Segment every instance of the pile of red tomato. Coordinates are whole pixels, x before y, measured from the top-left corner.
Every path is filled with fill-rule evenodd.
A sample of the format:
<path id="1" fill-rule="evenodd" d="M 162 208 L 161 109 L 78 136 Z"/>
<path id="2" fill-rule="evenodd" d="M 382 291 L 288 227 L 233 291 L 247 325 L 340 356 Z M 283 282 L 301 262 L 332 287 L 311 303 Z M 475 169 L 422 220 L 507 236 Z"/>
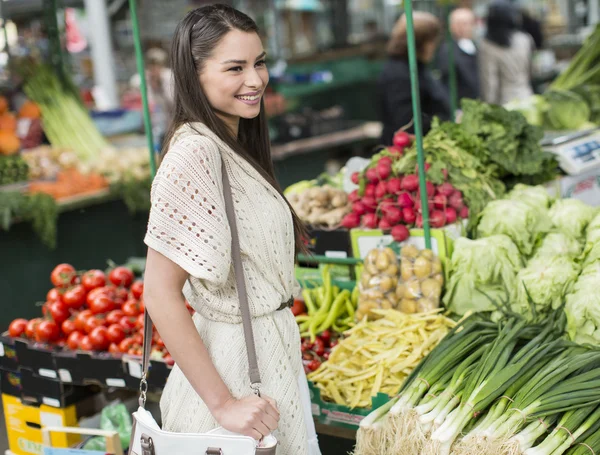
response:
<path id="1" fill-rule="evenodd" d="M 70 264 L 59 264 L 52 272 L 50 278 L 54 287 L 47 293 L 46 300 L 42 307 L 42 317 L 29 320 L 19 319 L 12 321 L 9 327 L 9 337 L 22 337 L 39 342 L 57 345 L 72 350 L 95 351 L 104 351 L 134 355 L 142 355 L 144 317 L 143 282 L 135 279 L 134 273 L 127 267 L 119 266 L 112 269 L 107 275 L 102 270 L 77 271 Z M 162 358 L 168 363 L 172 363 L 172 359 L 158 333 L 154 329 L 153 336 L 153 358 Z"/>

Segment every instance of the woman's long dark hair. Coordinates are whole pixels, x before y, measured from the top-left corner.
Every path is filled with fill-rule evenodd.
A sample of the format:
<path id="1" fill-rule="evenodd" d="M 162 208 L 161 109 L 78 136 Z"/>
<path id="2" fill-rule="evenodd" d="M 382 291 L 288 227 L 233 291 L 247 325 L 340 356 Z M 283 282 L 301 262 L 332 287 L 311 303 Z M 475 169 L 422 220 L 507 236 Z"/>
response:
<path id="1" fill-rule="evenodd" d="M 495 0 L 489 7 L 487 18 L 487 26 L 486 39 L 502 47 L 509 47 L 513 36 L 514 32 L 518 30 L 518 11 L 512 4 L 505 0 Z"/>
<path id="2" fill-rule="evenodd" d="M 174 105 L 172 122 L 166 134 L 162 153 L 166 153 L 170 142 L 178 128 L 187 123 L 200 122 L 204 124 L 239 155 L 247 161 L 284 197 L 276 178 L 271 156 L 267 118 L 262 99 L 259 116 L 252 119 L 240 118 L 238 137 L 234 136 L 226 125 L 215 113 L 202 89 L 199 79 L 205 60 L 210 57 L 215 47 L 226 34 L 233 30 L 258 33 L 258 28 L 255 22 L 245 14 L 227 5 L 217 4 L 198 8 L 190 12 L 181 20 L 176 29 L 172 44 L 171 59 L 174 82 Z M 295 252 L 305 251 L 304 241 L 306 229 L 288 202 L 292 214 L 295 236 Z"/>

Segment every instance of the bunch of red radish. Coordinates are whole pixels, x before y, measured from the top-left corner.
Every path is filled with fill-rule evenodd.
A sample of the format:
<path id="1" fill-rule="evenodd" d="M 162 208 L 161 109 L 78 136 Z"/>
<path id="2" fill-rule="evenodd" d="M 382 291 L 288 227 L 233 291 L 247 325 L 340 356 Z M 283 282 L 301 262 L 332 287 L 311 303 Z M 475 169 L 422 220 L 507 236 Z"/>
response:
<path id="1" fill-rule="evenodd" d="M 353 183 L 359 185 L 364 184 L 364 191 L 361 195 L 357 189 L 348 195 L 352 205 L 352 212 L 346 215 L 341 222 L 342 226 L 349 229 L 361 226 L 365 228 L 374 229 L 378 228 L 386 232 L 390 232 L 395 241 L 402 242 L 410 236 L 409 228 L 415 226 L 419 228 L 423 226 L 422 206 L 417 166 L 415 174 L 403 175 L 394 175 L 392 168 L 393 161 L 402 155 L 404 148 L 410 145 L 410 138 L 407 133 L 401 132 L 394 137 L 394 146 L 388 148 L 390 156 L 384 155 L 362 172 L 356 172 L 351 176 Z M 469 211 L 463 200 L 462 193 L 453 187 L 447 180 L 447 174 L 445 171 L 446 181 L 438 186 L 426 180 L 426 187 L 430 225 L 434 228 L 439 228 L 469 217 Z M 430 166 L 426 164 L 426 173 Z"/>

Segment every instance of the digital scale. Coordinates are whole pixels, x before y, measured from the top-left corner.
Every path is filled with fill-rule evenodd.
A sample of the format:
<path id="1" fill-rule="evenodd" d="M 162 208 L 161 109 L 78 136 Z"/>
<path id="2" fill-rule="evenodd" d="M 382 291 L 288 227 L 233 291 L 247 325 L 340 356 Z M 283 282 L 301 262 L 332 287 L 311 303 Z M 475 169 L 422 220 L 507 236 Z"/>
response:
<path id="1" fill-rule="evenodd" d="M 600 169 L 600 128 L 572 133 L 547 133 L 541 143 L 542 147 L 547 151 L 557 155 L 560 167 L 569 175 L 579 175 L 594 169 Z"/>

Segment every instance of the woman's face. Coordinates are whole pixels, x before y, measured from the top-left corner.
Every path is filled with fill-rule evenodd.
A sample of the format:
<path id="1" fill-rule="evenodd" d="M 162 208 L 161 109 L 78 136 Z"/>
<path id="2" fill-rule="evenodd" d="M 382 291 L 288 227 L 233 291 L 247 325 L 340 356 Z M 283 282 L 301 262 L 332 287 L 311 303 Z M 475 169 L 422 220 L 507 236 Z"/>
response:
<path id="1" fill-rule="evenodd" d="M 204 67 L 200 75 L 200 82 L 204 92 L 216 113 L 231 129 L 237 135 L 240 118 L 253 119 L 260 114 L 261 99 L 269 80 L 269 76 L 265 61 L 266 56 L 260 39 L 255 32 L 248 33 L 237 30 L 232 30 L 225 35 L 214 49 L 211 57 L 205 61 Z"/>

